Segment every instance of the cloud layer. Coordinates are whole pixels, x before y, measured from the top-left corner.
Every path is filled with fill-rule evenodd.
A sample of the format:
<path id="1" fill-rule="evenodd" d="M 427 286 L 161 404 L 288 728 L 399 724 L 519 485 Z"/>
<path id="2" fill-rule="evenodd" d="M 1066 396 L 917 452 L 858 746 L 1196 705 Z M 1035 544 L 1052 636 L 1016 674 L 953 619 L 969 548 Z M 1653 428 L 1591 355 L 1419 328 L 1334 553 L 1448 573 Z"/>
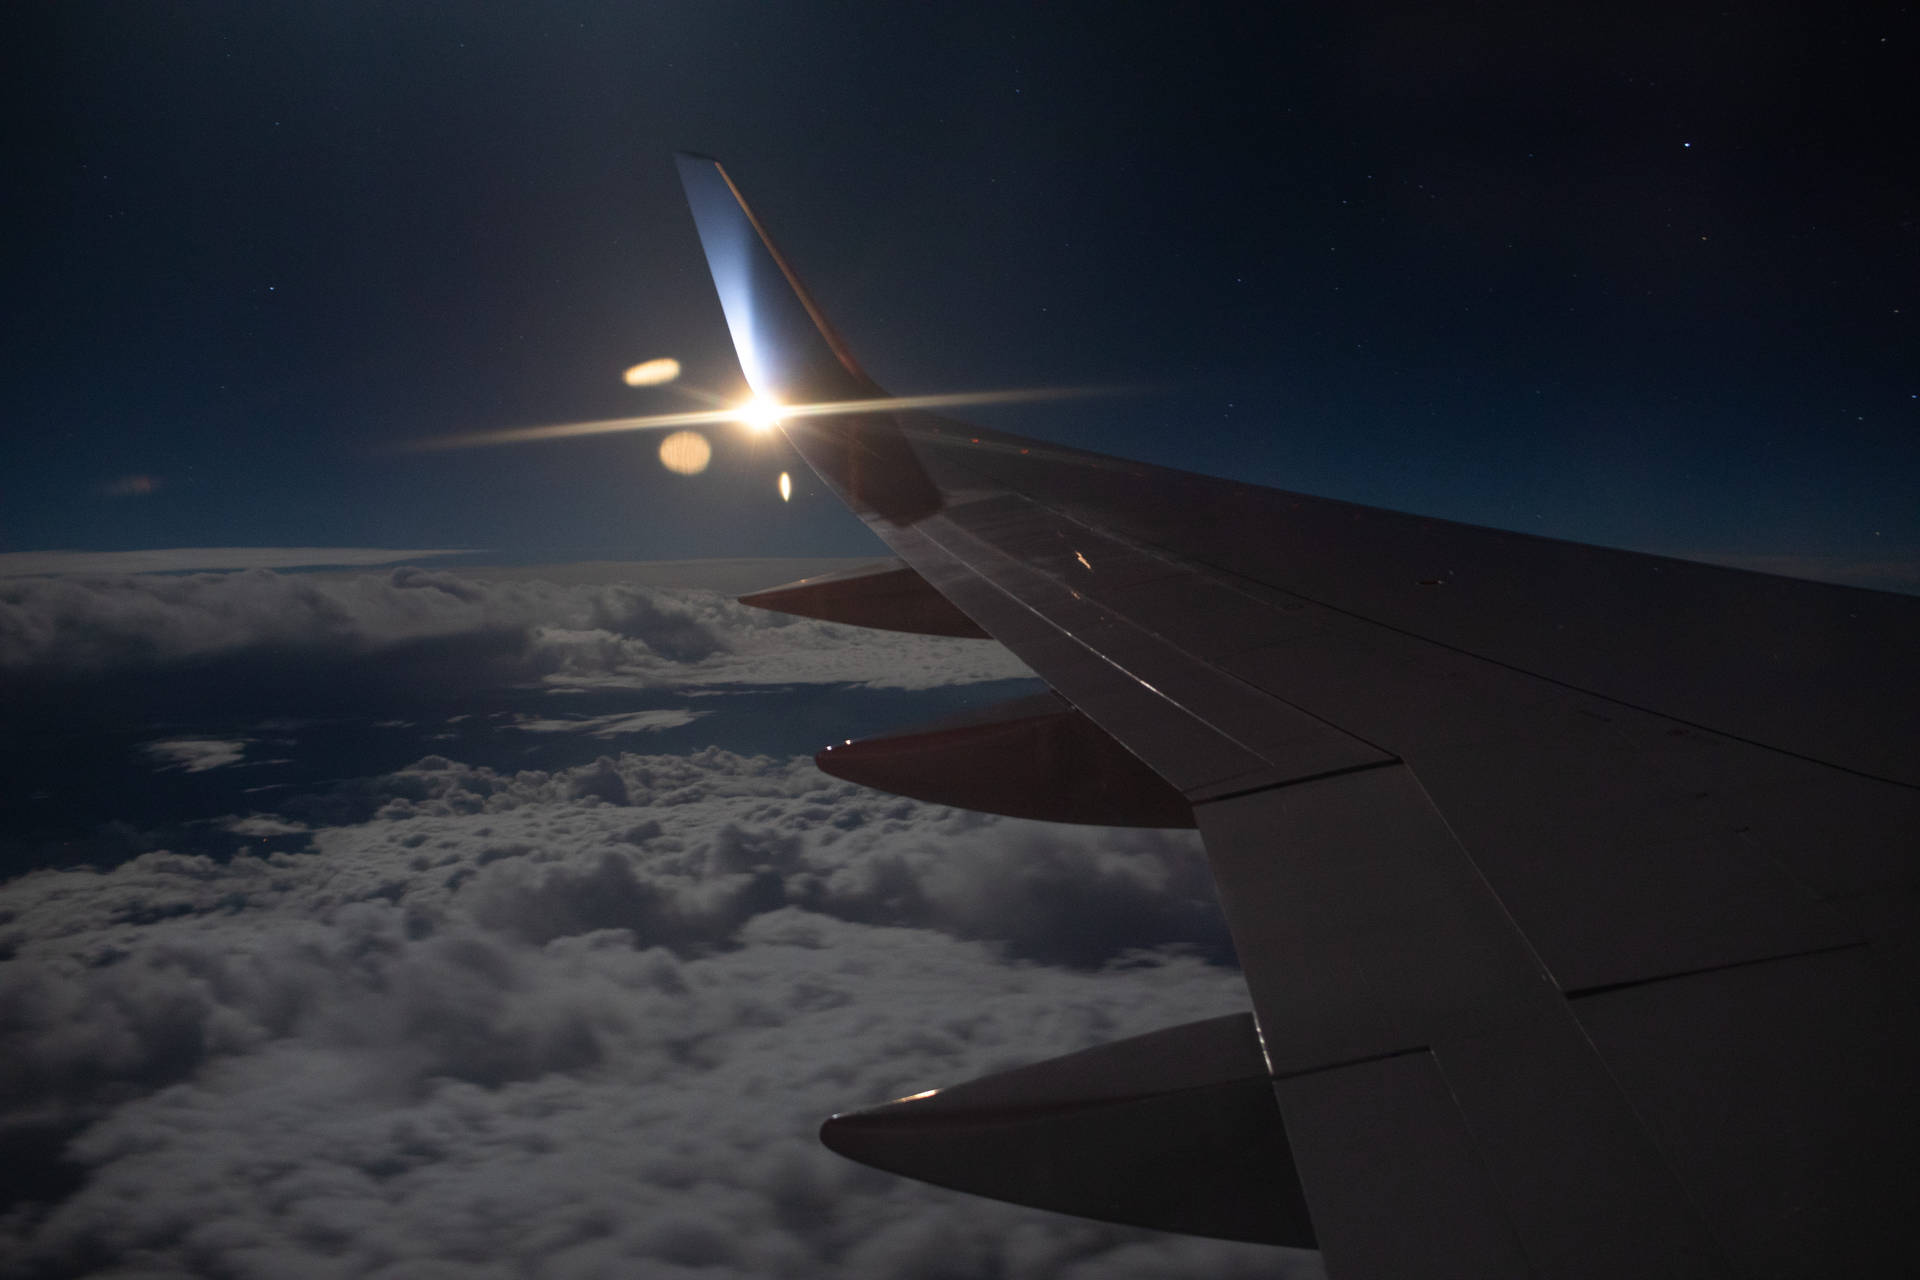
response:
<path id="1" fill-rule="evenodd" d="M 85 1180 L 58 1204 L 18 1204 L 0 1224 L 4 1274 L 933 1276 L 1269 1275 L 1315 1256 L 1142 1233 L 1002 1206 L 876 1174 L 830 1156 L 811 1132 L 823 1115 L 1152 1028 L 1246 1007 L 1238 972 L 1215 962 L 1226 945 L 1191 835 L 1056 827 L 953 812 L 857 790 L 794 762 L 707 751 L 690 756 L 618 756 L 566 771 L 501 774 L 435 757 L 366 783 L 371 817 L 315 832 L 308 852 L 227 861 L 153 853 L 113 870 L 41 871 L 6 884 L 0 939 L 0 1121 L 10 1133 L 65 1133 Z M 294 825 L 252 814 L 262 832 Z"/>
<path id="2" fill-rule="evenodd" d="M 99 576 L 144 573 L 172 573 L 196 570 L 279 569 L 324 566 L 368 566 L 474 553 L 455 549 L 409 549 L 341 547 L 218 547 L 214 548 L 170 548 L 135 551 L 41 551 L 0 553 L 0 577 L 82 574 Z M 157 477 L 138 475 L 125 477 L 108 486 L 107 492 L 120 496 L 152 493 L 162 484 Z"/>
<path id="3" fill-rule="evenodd" d="M 103 761 L 117 748 L 161 798 L 228 797 L 186 818 L 245 847 L 224 860 L 160 849 L 112 867 L 36 870 L 0 888 L 0 1276 L 703 1276 L 1049 1277 L 1318 1274 L 1318 1256 L 1138 1232 L 997 1204 L 875 1173 L 830 1155 L 814 1136 L 826 1114 L 1248 1005 L 1194 835 L 1036 825 L 919 804 L 827 779 L 802 757 L 612 754 L 611 745 L 787 698 L 755 685 L 845 681 L 904 691 L 1025 674 L 997 645 L 855 630 L 743 608 L 711 592 L 554 576 L 398 571 L 353 575 L 16 578 L 0 582 L 0 696 L 76 742 L 84 706 L 99 711 Z M 324 785 L 214 786 L 341 723 L 409 727 L 456 755 L 465 740 L 430 730 L 475 691 L 509 684 L 550 691 L 656 689 L 683 694 L 690 708 L 561 695 L 487 713 L 541 741 L 604 738 L 610 753 L 574 767 L 492 768 L 442 755 Z M 105 812 L 140 850 L 163 844 L 131 812 Z"/>
<path id="4" fill-rule="evenodd" d="M 847 681 L 908 688 L 1028 675 L 1005 650 L 986 642 L 866 632 L 744 607 L 710 592 L 600 583 L 466 577 L 405 567 L 387 573 L 344 576 L 281 575 L 262 569 L 222 574 L 34 577 L 0 580 L 0 678 L 18 686 L 188 667 L 333 673 L 350 664 L 358 681 L 385 670 L 399 681 L 431 679 L 450 684 L 544 680 L 556 688 L 650 687 L 677 683 Z"/>

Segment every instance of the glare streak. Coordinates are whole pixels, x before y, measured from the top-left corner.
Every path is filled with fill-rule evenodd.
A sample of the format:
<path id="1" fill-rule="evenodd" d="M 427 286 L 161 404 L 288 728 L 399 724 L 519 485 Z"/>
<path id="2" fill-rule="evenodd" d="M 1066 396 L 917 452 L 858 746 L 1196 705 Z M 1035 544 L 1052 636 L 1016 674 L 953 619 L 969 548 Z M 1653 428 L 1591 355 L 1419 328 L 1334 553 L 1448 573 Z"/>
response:
<path id="1" fill-rule="evenodd" d="M 397 447 L 404 452 L 432 452 L 570 438 L 629 431 L 673 429 L 738 422 L 738 414 L 731 410 L 704 410 L 678 413 L 501 429 L 438 437 L 408 443 Z"/>
<path id="2" fill-rule="evenodd" d="M 432 452 L 523 443 L 635 431 L 664 430 L 742 422 L 742 408 L 730 408 L 480 431 L 420 440 L 396 446 L 400 452 Z M 1126 388 L 1067 387 L 968 392 L 780 405 L 778 411 L 782 422 L 799 418 L 940 409 L 978 405 L 1022 403 L 1121 394 Z"/>

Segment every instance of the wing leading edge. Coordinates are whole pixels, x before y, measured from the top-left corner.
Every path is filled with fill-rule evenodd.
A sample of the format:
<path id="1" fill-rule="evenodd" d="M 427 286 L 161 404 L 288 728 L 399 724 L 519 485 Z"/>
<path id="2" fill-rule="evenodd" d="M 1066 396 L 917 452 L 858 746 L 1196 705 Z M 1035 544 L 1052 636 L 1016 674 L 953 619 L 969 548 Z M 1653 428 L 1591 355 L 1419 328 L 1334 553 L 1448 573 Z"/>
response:
<path id="1" fill-rule="evenodd" d="M 1912 653 L 1920 650 L 1920 601 L 1452 524 L 1177 472 L 901 412 L 788 419 L 791 444 L 930 588 L 1038 671 L 1102 745 L 1072 754 L 1097 774 L 1107 741 L 1159 777 L 1200 830 L 1252 995 L 1262 1066 L 1312 1226 L 1296 1230 L 1283 1179 L 1248 1177 L 1274 1204 L 1269 1239 L 1321 1245 L 1336 1276 L 1794 1275 L 1885 1270 L 1916 1253 L 1909 1188 L 1917 1145 L 1914 915 L 1920 768 Z M 715 162 L 682 156 L 680 171 L 744 371 L 756 393 L 789 403 L 878 395 Z M 876 1112 L 829 1140 L 863 1159 L 885 1146 L 884 1167 L 1075 1212 L 1204 1232 L 1206 1216 L 1162 1206 L 1122 1211 L 1097 1192 L 1015 1194 L 951 1167 L 953 1147 L 919 1165 Z M 1189 1089 L 1120 1053 L 1099 1061 L 1159 1098 Z M 1153 1142 L 1139 1106 L 1101 1111 L 1111 1132 Z M 1045 1128 L 1047 1143 L 1091 1141 L 1085 1120 Z M 988 1123 L 957 1099 L 935 1124 Z M 942 770 L 965 744 L 934 733 Z"/>

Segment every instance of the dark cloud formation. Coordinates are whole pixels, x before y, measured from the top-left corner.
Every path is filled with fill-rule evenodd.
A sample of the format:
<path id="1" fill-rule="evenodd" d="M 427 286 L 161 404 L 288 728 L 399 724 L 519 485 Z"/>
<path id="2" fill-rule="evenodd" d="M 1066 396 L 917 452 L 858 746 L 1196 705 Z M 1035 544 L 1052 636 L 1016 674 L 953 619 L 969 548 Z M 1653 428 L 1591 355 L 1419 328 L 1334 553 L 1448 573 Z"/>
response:
<path id="1" fill-rule="evenodd" d="M 314 832 L 306 851 L 219 861 L 158 851 L 109 870 L 41 871 L 6 884 L 0 972 L 0 1126 L 66 1159 L 0 1219 L 4 1274 L 469 1275 L 1262 1275 L 1318 1265 L 1313 1255 L 1162 1237 L 990 1204 L 872 1173 L 819 1149 L 811 1129 L 824 1114 L 1244 1004 L 1191 835 L 1064 828 L 958 813 L 862 791 L 822 776 L 808 764 L 706 751 L 687 756 L 609 756 L 577 769 L 502 773 L 435 757 L 367 782 L 370 815 Z M 251 814 L 230 820 L 288 829 L 285 819 Z"/>

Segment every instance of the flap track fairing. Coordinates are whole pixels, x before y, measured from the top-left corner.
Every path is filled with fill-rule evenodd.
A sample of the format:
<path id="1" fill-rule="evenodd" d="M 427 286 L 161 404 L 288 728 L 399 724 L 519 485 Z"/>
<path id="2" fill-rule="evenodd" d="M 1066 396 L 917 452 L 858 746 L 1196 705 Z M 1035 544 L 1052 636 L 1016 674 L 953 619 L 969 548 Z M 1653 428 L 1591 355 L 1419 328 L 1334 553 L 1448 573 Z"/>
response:
<path id="1" fill-rule="evenodd" d="M 896 559 L 841 572 L 803 579 L 790 584 L 737 597 L 742 604 L 795 615 L 870 628 L 940 636 L 988 638 L 988 634 L 937 591 L 917 571 Z"/>
<path id="2" fill-rule="evenodd" d="M 1019 818 L 1107 826 L 1189 828 L 1196 825 L 1191 806 L 1180 793 L 1097 724 L 1059 697 L 1051 693 L 999 703 L 982 711 L 908 731 L 829 746 L 815 756 L 817 766 L 832 776 L 914 799 Z"/>
<path id="3" fill-rule="evenodd" d="M 1239 1014 L 1166 1029 L 831 1119 L 821 1127 L 822 1142 L 844 1156 L 890 1172 L 1005 1201 L 1141 1227 L 1250 1242 L 1313 1248 L 1315 1237 L 1251 1015 Z"/>

